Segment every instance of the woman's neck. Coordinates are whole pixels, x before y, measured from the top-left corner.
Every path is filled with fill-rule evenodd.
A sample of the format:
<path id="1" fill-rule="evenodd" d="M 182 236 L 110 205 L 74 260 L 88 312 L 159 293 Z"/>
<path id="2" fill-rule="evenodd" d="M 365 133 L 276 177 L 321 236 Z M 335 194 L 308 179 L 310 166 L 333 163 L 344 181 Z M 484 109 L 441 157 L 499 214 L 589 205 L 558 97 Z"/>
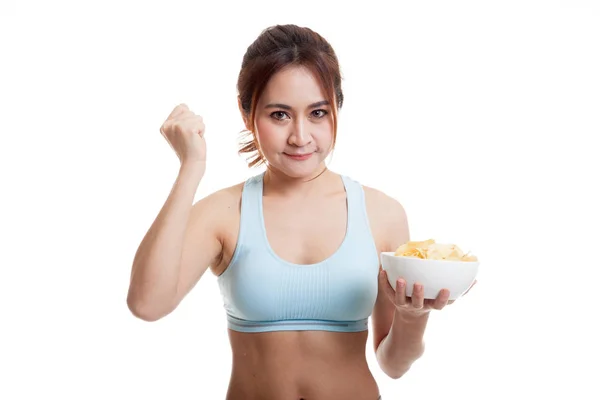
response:
<path id="1" fill-rule="evenodd" d="M 310 176 L 299 178 L 291 177 L 277 170 L 268 167 L 264 177 L 264 193 L 269 195 L 286 196 L 284 197 L 296 196 L 303 197 L 307 195 L 324 192 L 331 187 L 332 181 L 336 174 L 331 171 L 324 165 L 323 165 Z"/>

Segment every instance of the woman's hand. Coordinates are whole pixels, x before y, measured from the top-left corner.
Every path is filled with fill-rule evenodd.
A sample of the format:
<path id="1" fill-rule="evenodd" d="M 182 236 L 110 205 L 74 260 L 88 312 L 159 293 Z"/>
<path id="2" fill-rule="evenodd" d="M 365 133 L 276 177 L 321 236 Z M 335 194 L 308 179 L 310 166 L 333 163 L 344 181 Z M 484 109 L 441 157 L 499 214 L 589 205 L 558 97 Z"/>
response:
<path id="1" fill-rule="evenodd" d="M 180 160 L 181 164 L 188 163 L 199 163 L 205 165 L 206 161 L 206 143 L 204 138 L 205 126 L 202 117 L 191 111 L 186 104 L 181 104 L 175 107 L 160 129 L 161 133 L 176 153 Z"/>
<path id="2" fill-rule="evenodd" d="M 406 281 L 400 277 L 396 282 L 396 290 L 390 284 L 386 271 L 382 270 L 379 275 L 379 279 L 382 280 L 380 287 L 383 287 L 387 296 L 399 312 L 406 312 L 412 314 L 424 314 L 434 310 L 441 310 L 446 306 L 455 302 L 449 299 L 450 293 L 448 289 L 441 289 L 436 298 L 437 299 L 425 299 L 423 285 L 417 282 L 413 286 L 412 297 L 406 297 Z M 476 279 L 463 296 L 477 283 Z"/>

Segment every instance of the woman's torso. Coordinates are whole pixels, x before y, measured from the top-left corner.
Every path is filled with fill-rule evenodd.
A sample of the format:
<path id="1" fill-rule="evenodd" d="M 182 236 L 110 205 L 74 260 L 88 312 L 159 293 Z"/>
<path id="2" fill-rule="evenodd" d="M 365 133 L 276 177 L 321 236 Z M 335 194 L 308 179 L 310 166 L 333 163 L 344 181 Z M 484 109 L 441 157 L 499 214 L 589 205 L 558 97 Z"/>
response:
<path id="1" fill-rule="evenodd" d="M 250 333 L 228 329 L 233 354 L 231 379 L 227 400 L 246 399 L 321 399 L 376 400 L 379 395 L 378 387 L 369 369 L 366 358 L 368 331 L 348 332 L 334 332 L 323 330 L 297 330 Z M 270 196 L 265 192 L 262 198 L 262 210 L 266 245 L 283 263 L 282 268 L 290 267 L 285 262 L 301 268 L 311 268 L 337 254 L 346 240 L 350 214 L 346 206 L 347 190 L 339 176 L 330 177 L 333 183 L 329 192 L 322 196 L 291 200 Z M 221 278 L 232 271 L 227 271 L 236 253 L 240 231 L 240 206 L 230 212 L 222 229 L 223 255 L 221 262 L 211 268 L 213 273 Z M 366 237 L 372 241 L 370 249 L 368 243 L 363 244 L 376 256 L 381 250 L 380 242 L 381 223 L 370 208 L 369 190 L 365 190 L 365 207 L 369 231 Z M 244 185 L 240 184 L 229 189 L 241 200 Z M 234 264 L 232 268 L 240 267 Z"/>

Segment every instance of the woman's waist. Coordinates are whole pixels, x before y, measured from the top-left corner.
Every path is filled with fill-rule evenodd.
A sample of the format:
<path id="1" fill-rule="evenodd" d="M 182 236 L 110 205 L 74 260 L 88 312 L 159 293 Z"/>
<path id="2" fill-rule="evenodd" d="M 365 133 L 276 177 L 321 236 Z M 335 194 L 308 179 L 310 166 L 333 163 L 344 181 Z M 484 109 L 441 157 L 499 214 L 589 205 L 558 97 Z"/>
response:
<path id="1" fill-rule="evenodd" d="M 379 388 L 366 363 L 357 356 L 351 362 L 336 360 L 328 360 L 324 356 L 314 357 L 310 360 L 305 357 L 299 362 L 295 362 L 286 357 L 264 357 L 258 362 L 250 362 L 238 359 L 234 361 L 230 382 L 230 400 L 241 399 L 248 400 L 253 398 L 278 400 L 283 399 L 305 400 L 312 399 L 376 400 L 379 395 Z"/>
<path id="2" fill-rule="evenodd" d="M 230 329 L 229 335 L 234 361 L 239 361 L 268 364 L 273 363 L 277 364 L 288 361 L 300 364 L 310 364 L 321 361 L 325 361 L 329 363 L 366 362 L 365 354 L 366 344 L 368 337 L 368 329 L 356 332 L 341 332 L 322 330 L 292 330 L 259 332 L 251 333 L 235 331 Z"/>
<path id="3" fill-rule="evenodd" d="M 367 331 L 350 333 L 319 331 L 296 331 L 249 333 L 243 333 L 229 330 L 233 356 L 231 386 L 249 398 L 255 397 L 260 398 L 322 399 L 336 398 L 353 399 L 377 399 L 378 387 L 369 369 L 365 355 L 365 348 L 368 335 Z"/>
<path id="4" fill-rule="evenodd" d="M 296 382 L 282 379 L 278 376 L 271 376 L 269 381 L 259 380 L 253 380 L 234 372 L 231 377 L 226 400 L 279 400 L 283 399 L 296 400 L 377 400 L 381 399 L 378 385 L 372 376 L 365 374 L 358 376 L 349 376 L 345 378 L 334 377 L 327 374 L 313 377 L 309 382 Z"/>

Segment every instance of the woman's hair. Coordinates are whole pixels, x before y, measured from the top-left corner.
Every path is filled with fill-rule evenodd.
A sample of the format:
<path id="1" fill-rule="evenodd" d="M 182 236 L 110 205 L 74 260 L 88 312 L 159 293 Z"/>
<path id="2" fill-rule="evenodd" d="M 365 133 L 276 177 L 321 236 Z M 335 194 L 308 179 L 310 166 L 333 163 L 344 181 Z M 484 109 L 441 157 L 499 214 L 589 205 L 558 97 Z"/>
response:
<path id="1" fill-rule="evenodd" d="M 277 25 L 266 28 L 248 48 L 243 60 L 237 83 L 237 87 L 240 105 L 246 119 L 246 132 L 240 144 L 239 154 L 249 153 L 247 160 L 250 168 L 266 162 L 260 150 L 254 129 L 257 103 L 271 77 L 284 68 L 290 66 L 299 66 L 304 67 L 311 71 L 319 83 L 332 109 L 333 127 L 333 145 L 335 145 L 337 129 L 337 111 L 342 107 L 343 99 L 340 68 L 336 54 L 330 44 L 319 34 L 308 28 L 291 25 Z"/>

